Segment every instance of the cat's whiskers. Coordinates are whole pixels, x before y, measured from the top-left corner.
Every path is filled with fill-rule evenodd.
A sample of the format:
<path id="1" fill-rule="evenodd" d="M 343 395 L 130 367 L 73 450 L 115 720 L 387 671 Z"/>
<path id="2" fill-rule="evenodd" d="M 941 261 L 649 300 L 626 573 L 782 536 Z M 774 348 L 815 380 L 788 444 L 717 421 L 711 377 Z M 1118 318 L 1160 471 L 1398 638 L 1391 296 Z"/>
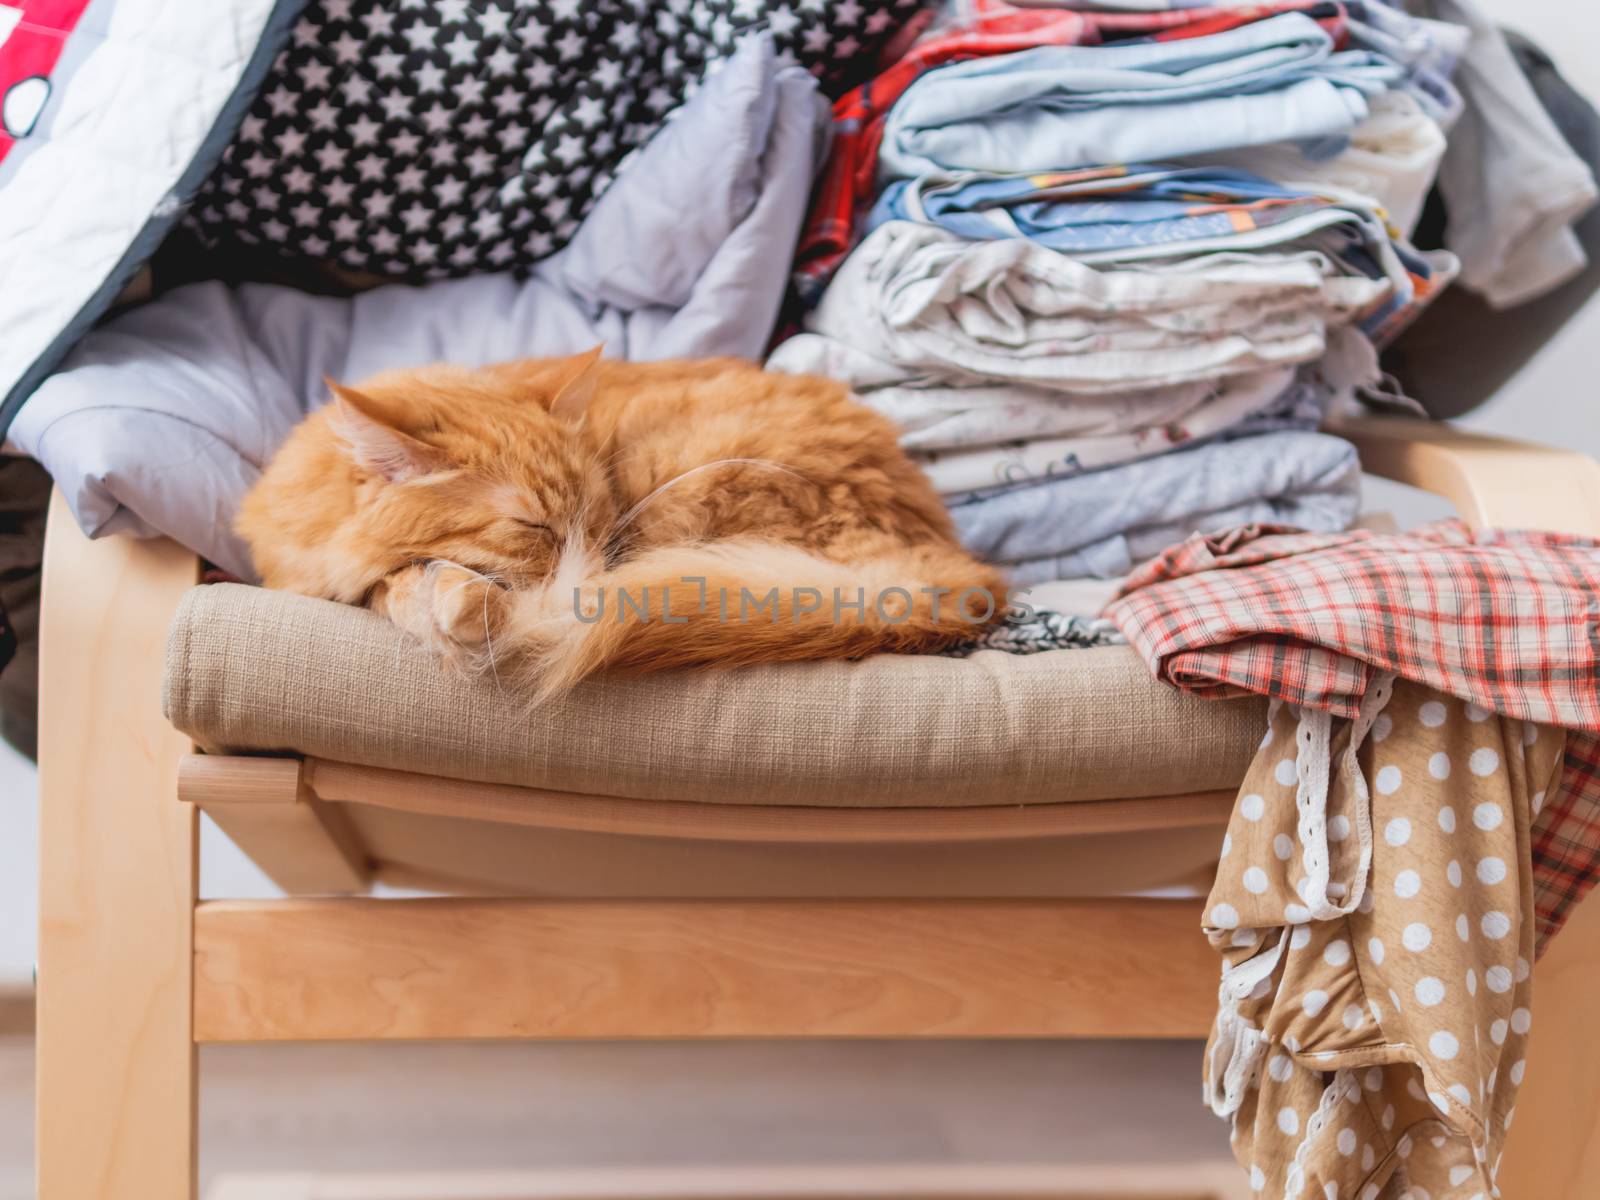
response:
<path id="1" fill-rule="evenodd" d="M 494 647 L 494 634 L 489 614 L 489 604 L 490 592 L 485 588 L 482 599 L 482 618 L 484 630 L 484 654 L 487 659 L 488 670 L 495 680 L 498 689 L 504 695 L 505 691 L 499 672 Z"/>
<path id="2" fill-rule="evenodd" d="M 467 665 L 472 672 L 481 673 L 485 666 L 494 677 L 498 688 L 504 695 L 504 686 L 499 673 L 494 647 L 494 631 L 489 608 L 492 593 L 487 587 L 482 594 L 482 622 L 485 646 L 480 654 L 469 654 L 463 657 L 459 654 L 443 656 L 459 665 Z M 450 559 L 434 558 L 427 563 L 425 579 L 429 587 L 429 597 L 438 595 L 434 582 L 438 572 L 448 566 L 472 577 L 458 582 L 444 589 L 444 594 L 449 595 L 474 583 L 488 583 L 491 587 L 510 588 L 502 576 L 497 573 L 483 572 Z M 457 641 L 441 636 L 435 624 L 435 650 L 443 643 L 443 649 L 459 651 L 463 649 Z"/>

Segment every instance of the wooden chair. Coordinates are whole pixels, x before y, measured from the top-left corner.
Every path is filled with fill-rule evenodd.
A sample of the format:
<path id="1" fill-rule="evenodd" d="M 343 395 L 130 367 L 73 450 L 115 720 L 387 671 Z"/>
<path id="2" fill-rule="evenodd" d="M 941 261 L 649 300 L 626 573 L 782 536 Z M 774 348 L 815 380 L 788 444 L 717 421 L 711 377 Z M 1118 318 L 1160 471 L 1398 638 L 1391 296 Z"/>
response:
<path id="1" fill-rule="evenodd" d="M 541 895 L 549 886 L 518 888 L 521 848 L 537 837 L 611 838 L 643 855 L 711 844 L 722 863 L 800 845 L 891 858 L 937 852 L 981 860 L 1001 843 L 1069 846 L 1073 840 L 1166 829 L 1219 842 L 1232 794 L 1173 776 L 1169 796 L 1018 806 L 999 793 L 978 808 L 838 809 L 792 804 L 706 804 L 565 794 L 298 756 L 202 755 L 161 714 L 163 649 L 176 606 L 198 579 L 195 557 L 170 542 L 83 538 L 58 495 L 49 528 L 44 599 L 41 752 L 41 913 L 38 985 L 38 1193 L 42 1200 L 190 1200 L 196 1191 L 196 1046 L 216 1042 L 335 1039 L 863 1037 L 1066 1038 L 1205 1036 L 1214 1014 L 1217 961 L 1198 931 L 1201 901 L 1014 894 L 898 897 L 803 895 L 785 884 L 775 899 L 738 882 L 712 898 Z M 1600 993 L 1600 905 L 1585 905 L 1539 967 L 1532 1061 L 1501 1183 L 1507 1200 L 1579 1200 L 1600 1176 L 1600 1034 L 1590 999 Z M 1411 421 L 1368 419 L 1345 426 L 1371 472 L 1440 493 L 1472 522 L 1600 534 L 1600 465 L 1580 456 Z M 197 811 L 204 810 L 291 895 L 275 902 L 197 901 Z M 374 878 L 449 890 L 440 898 L 387 900 L 360 897 Z"/>

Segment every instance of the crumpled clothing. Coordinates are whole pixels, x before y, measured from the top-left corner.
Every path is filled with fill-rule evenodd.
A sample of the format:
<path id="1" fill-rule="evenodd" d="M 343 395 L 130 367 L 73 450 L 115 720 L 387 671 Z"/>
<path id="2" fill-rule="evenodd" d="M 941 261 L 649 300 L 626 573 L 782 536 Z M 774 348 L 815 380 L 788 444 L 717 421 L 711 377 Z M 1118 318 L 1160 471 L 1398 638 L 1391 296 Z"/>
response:
<path id="1" fill-rule="evenodd" d="M 1569 736 L 1560 788 L 1537 817 L 1533 852 L 1535 901 L 1540 953 L 1600 875 L 1600 641 L 1594 633 L 1600 591 L 1600 541 L 1574 536 L 1520 531 L 1474 530 L 1453 519 L 1409 532 L 1323 535 L 1269 527 L 1246 527 L 1177 544 L 1130 576 L 1118 598 L 1105 610 L 1160 679 L 1201 696 L 1266 695 L 1347 718 L 1356 716 L 1375 672 L 1392 671 L 1492 712 L 1567 729 Z"/>
<path id="2" fill-rule="evenodd" d="M 1022 384 L 1079 393 L 1131 391 L 1210 379 L 1317 359 L 1327 349 L 1329 328 L 1353 323 L 1392 296 L 1388 280 L 1344 276 L 1322 252 L 1221 254 L 1100 269 L 1025 240 L 969 242 L 935 226 L 891 221 L 875 230 L 852 254 L 805 323 L 806 328 L 881 361 L 878 381 L 929 384 Z"/>
<path id="3" fill-rule="evenodd" d="M 1535 926 L 1530 870 L 1530 821 L 1557 782 L 1565 738 L 1562 731 L 1507 717 L 1383 673 L 1375 676 L 1354 719 L 1274 702 L 1265 739 L 1241 789 L 1203 919 L 1208 937 L 1224 959 L 1218 1014 L 1205 1054 L 1205 1095 L 1213 1110 L 1233 1123 L 1233 1151 L 1258 1192 L 1287 1200 L 1363 1200 L 1420 1193 L 1442 1200 L 1492 1195 L 1502 1147 L 1512 1121 L 1530 1028 Z"/>
<path id="4" fill-rule="evenodd" d="M 975 640 L 955 646 L 943 652 L 946 657 L 967 657 L 982 650 L 992 650 L 1022 656 L 1066 649 L 1085 649 L 1124 644 L 1125 640 L 1112 623 L 1104 619 L 1046 610 L 1024 611 L 1016 609 L 1007 611 L 999 623 L 988 628 Z"/>
<path id="5" fill-rule="evenodd" d="M 1122 575 L 1195 531 L 1219 530 L 1252 520 L 1265 520 L 1328 532 L 1350 528 L 1359 514 L 1360 464 L 1353 445 L 1319 433 L 1281 432 L 1207 444 L 1105 470 L 1015 488 L 949 508 L 959 535 L 970 550 L 1003 566 L 1013 581 L 1024 584 L 1088 576 L 1106 578 Z"/>
<path id="6" fill-rule="evenodd" d="M 1465 101 L 1452 80 L 1458 60 L 1471 35 L 1460 26 L 1407 13 L 1387 0 L 1340 0 L 1347 17 L 1348 45 L 1373 52 L 1401 65 L 1406 70 L 1402 88 L 1446 129 L 1452 127 L 1463 111 Z"/>
<path id="7" fill-rule="evenodd" d="M 1451 518 L 1406 532 L 1353 531 L 1331 536 L 1270 527 L 1244 527 L 1174 545 L 1128 580 L 1110 612 L 1159 675 L 1179 687 L 1208 694 L 1237 695 L 1242 688 L 1353 717 L 1373 670 L 1393 670 L 1431 687 L 1522 719 L 1600 733 L 1600 641 L 1595 634 L 1600 592 L 1600 541 L 1576 536 L 1528 531 L 1475 530 Z M 1290 645 L 1299 670 L 1287 673 L 1282 652 L 1261 644 L 1263 638 Z M 1180 629 L 1167 618 L 1178 608 L 1184 611 Z"/>
<path id="8" fill-rule="evenodd" d="M 1466 26 L 1471 35 L 1454 75 L 1468 105 L 1451 132 L 1439 179 L 1439 189 L 1449 214 L 1446 243 L 1463 263 L 1461 282 L 1497 308 L 1513 307 L 1553 290 L 1585 269 L 1587 257 L 1571 226 L 1600 199 L 1593 173 L 1568 145 L 1521 70 L 1500 29 L 1475 0 L 1416 0 L 1412 7 L 1429 16 Z"/>
<path id="9" fill-rule="evenodd" d="M 1288 13 L 1220 33 L 1181 41 L 1086 47 L 1052 46 L 940 68 L 923 75 L 905 91 L 888 116 L 879 157 L 879 176 L 885 180 L 945 171 L 1020 172 L 1113 163 L 1148 162 L 1241 146 L 1291 141 L 1311 146 L 1318 157 L 1329 157 L 1343 149 L 1353 128 L 1368 116 L 1370 100 L 1404 81 L 1404 68 L 1381 55 L 1359 50 L 1335 51 L 1333 40 L 1314 20 L 1300 13 Z"/>
<path id="10" fill-rule="evenodd" d="M 412 282 L 528 268 L 562 247 L 640 149 L 751 36 L 766 36 L 776 51 L 817 77 L 830 97 L 858 80 L 923 0 L 857 0 L 852 4 L 795 4 L 790 0 L 675 0 L 671 3 L 561 0 L 294 0 L 279 7 L 302 10 L 291 35 L 251 97 L 238 97 L 248 108 L 185 219 L 218 258 L 259 257 L 305 263 L 336 261 L 346 269 Z M 135 5 L 124 3 L 116 21 L 139 26 Z M 153 79 L 137 90 L 159 91 Z"/>
<path id="11" fill-rule="evenodd" d="M 1460 266 L 1448 252 L 1425 254 L 1394 238 L 1381 208 L 1371 198 L 1331 187 L 1309 192 L 1226 167 L 1134 164 L 1019 175 L 974 172 L 955 175 L 932 175 L 888 185 L 870 217 L 872 226 L 896 219 L 936 224 L 967 239 L 1024 238 L 1088 264 L 1124 264 L 1228 252 L 1311 247 L 1325 251 L 1345 274 L 1386 280 L 1391 288 L 1385 301 L 1361 317 L 1364 330 L 1379 346 L 1403 328 L 1456 276 Z"/>
<path id="12" fill-rule="evenodd" d="M 1581 273 L 1547 295 L 1508 311 L 1497 310 L 1482 296 L 1466 288 L 1452 288 L 1444 294 L 1392 348 L 1387 364 L 1402 386 L 1424 403 L 1427 415 L 1446 420 L 1477 409 L 1494 397 L 1569 323 L 1600 288 L 1600 209 L 1597 205 L 1571 227 L 1590 263 Z M 1549 55 L 1527 40 L 1508 33 L 1515 58 L 1543 106 L 1575 153 L 1595 173 L 1600 174 L 1600 111 L 1557 70 Z M 1442 246 L 1454 218 L 1441 202 L 1429 206 L 1413 240 L 1422 245 Z"/>

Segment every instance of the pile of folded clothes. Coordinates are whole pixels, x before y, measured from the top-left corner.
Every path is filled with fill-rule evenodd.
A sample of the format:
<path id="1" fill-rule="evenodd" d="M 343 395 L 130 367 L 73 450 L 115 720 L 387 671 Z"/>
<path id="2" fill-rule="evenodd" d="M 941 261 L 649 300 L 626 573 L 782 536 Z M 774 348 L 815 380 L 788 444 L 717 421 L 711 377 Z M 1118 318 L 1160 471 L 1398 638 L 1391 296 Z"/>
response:
<path id="1" fill-rule="evenodd" d="M 1119 575 L 1191 533 L 1262 521 L 1333 533 L 1358 517 L 1360 470 L 1353 446 L 1317 430 L 1335 403 L 1384 391 L 1377 355 L 1462 268 L 1450 249 L 1421 252 L 1408 244 L 1466 106 L 1452 79 L 1474 36 L 1464 24 L 1410 15 L 1377 0 L 1200 7 L 1173 0 L 1018 4 L 955 2 L 897 63 L 835 104 L 835 142 L 795 264 L 804 328 L 773 351 L 771 366 L 835 376 L 904 429 L 903 443 L 930 472 L 970 548 L 1006 566 L 1017 583 Z M 1587 170 L 1549 214 L 1552 236 L 1594 197 Z"/>

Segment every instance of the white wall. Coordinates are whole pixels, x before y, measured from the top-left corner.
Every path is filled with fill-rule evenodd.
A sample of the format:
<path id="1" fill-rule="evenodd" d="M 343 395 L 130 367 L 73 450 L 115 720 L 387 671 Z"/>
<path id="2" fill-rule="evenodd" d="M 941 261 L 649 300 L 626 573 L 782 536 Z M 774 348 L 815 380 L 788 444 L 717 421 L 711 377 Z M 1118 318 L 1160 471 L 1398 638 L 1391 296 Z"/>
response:
<path id="1" fill-rule="evenodd" d="M 1571 447 L 1600 457 L 1600 300 L 1595 301 L 1486 407 L 1461 422 L 1474 429 Z M 34 940 L 35 839 L 34 778 L 31 767 L 0 743 L 0 986 L 25 982 L 31 977 Z M 1523 32 L 1550 50 L 1568 78 L 1591 98 L 1600 98 L 1600 5 L 1589 0 L 1483 0 L 1502 22 Z M 204 829 L 202 844 L 202 893 L 244 897 L 272 895 L 270 883 L 213 827 Z M 1430 499 L 1376 482 L 1369 492 L 1368 508 L 1397 511 L 1405 524 L 1437 515 L 1438 508 Z"/>
<path id="2" fill-rule="evenodd" d="M 36 907 L 35 899 L 37 822 L 36 777 L 32 764 L 0 740 L 0 987 L 25 983 L 31 978 L 35 939 Z"/>

